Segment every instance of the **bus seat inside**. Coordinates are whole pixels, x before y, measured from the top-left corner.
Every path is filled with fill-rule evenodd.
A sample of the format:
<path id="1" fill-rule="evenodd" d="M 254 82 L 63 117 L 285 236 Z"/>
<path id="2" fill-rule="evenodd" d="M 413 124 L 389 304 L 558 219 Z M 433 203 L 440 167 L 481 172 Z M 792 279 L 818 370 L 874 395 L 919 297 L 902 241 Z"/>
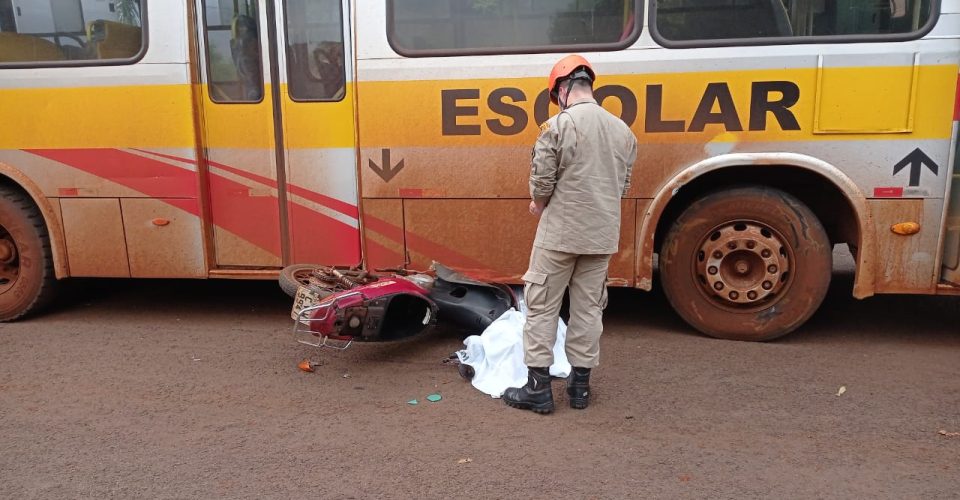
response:
<path id="1" fill-rule="evenodd" d="M 673 0 L 661 1 L 657 11 L 657 27 L 666 38 L 673 40 L 706 40 L 793 36 L 793 30 L 788 13 L 782 0 L 751 0 L 739 2 L 731 9 L 728 0 L 699 0 L 689 3 Z"/>
<path id="2" fill-rule="evenodd" d="M 46 61 L 59 61 L 64 59 L 64 55 L 54 43 L 39 37 L 29 35 L 7 32 L 0 32 L 0 62 L 23 62 Z"/>
<path id="3" fill-rule="evenodd" d="M 140 52 L 142 44 L 142 31 L 140 27 L 101 19 L 88 23 L 88 37 L 97 59 L 128 59 L 134 57 Z"/>

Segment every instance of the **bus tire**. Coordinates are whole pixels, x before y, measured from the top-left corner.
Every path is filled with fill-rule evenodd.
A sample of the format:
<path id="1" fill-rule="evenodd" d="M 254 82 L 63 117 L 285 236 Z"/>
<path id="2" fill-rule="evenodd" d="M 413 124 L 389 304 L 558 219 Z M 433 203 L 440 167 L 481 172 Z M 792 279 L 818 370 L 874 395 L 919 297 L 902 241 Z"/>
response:
<path id="1" fill-rule="evenodd" d="M 39 310 L 49 303 L 54 294 L 57 282 L 55 277 L 49 236 L 41 213 L 30 197 L 18 189 L 7 186 L 0 186 L 0 321 L 12 321 Z"/>
<path id="2" fill-rule="evenodd" d="M 315 292 L 321 297 L 329 295 L 330 291 L 310 283 L 308 279 L 315 269 L 319 267 L 317 264 L 296 264 L 285 267 L 281 271 L 278 279 L 280 288 L 288 295 L 293 298 L 296 294 L 299 287 L 304 286 Z"/>
<path id="3" fill-rule="evenodd" d="M 691 204 L 672 225 L 664 241 L 659 258 L 662 286 L 672 307 L 688 323 L 699 331 L 716 338 L 762 342 L 782 336 L 802 325 L 819 307 L 828 289 L 832 270 L 832 249 L 824 228 L 811 210 L 794 196 L 774 188 L 750 186 L 727 189 L 707 195 Z"/>

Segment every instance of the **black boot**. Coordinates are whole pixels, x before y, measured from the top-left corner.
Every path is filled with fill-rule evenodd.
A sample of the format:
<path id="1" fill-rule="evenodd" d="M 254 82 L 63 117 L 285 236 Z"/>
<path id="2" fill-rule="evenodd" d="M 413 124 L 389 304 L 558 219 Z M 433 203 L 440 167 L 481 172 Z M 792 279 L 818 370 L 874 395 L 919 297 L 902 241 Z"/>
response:
<path id="1" fill-rule="evenodd" d="M 567 391 L 571 408 L 578 409 L 584 409 L 588 406 L 590 394 L 589 381 L 591 370 L 590 368 L 582 368 L 574 367 L 567 379 Z"/>
<path id="2" fill-rule="evenodd" d="M 502 397 L 507 405 L 520 409 L 528 409 L 541 414 L 551 413 L 554 409 L 554 405 L 549 368 L 528 368 L 528 380 L 525 386 L 517 388 L 507 388 Z"/>

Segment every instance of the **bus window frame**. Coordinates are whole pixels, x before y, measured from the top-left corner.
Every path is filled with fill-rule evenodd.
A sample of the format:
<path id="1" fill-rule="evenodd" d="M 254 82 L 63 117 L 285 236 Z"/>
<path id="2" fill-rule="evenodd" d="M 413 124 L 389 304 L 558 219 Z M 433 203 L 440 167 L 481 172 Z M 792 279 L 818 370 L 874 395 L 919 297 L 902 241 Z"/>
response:
<path id="1" fill-rule="evenodd" d="M 346 79 L 347 73 L 346 46 L 348 38 L 347 34 L 349 28 L 344 21 L 344 12 L 342 0 L 336 0 L 342 40 L 341 47 L 341 59 L 343 62 L 343 69 L 345 77 L 343 94 L 339 98 L 311 99 L 295 98 L 289 88 L 292 82 L 291 75 L 290 58 L 288 40 L 289 42 L 288 7 L 288 2 L 282 2 L 283 18 L 284 51 L 286 71 L 286 78 L 288 87 L 287 96 L 291 101 L 298 103 L 323 102 L 328 103 L 342 102 L 346 97 L 348 87 L 351 82 Z"/>
<path id="2" fill-rule="evenodd" d="M 202 31 L 203 43 L 203 53 L 204 65 L 206 72 L 206 81 L 201 83 L 207 87 L 207 97 L 212 103 L 220 105 L 238 105 L 259 104 L 264 102 L 267 92 L 266 85 L 267 81 L 264 75 L 264 65 L 263 63 L 264 53 L 271 50 L 269 46 L 265 49 L 262 43 L 262 31 L 264 27 L 258 25 L 258 43 L 260 43 L 260 52 L 258 58 L 258 63 L 260 68 L 261 82 L 261 94 L 259 100 L 239 100 L 223 101 L 215 98 L 210 88 L 213 83 L 212 78 L 211 59 L 209 45 L 209 38 L 210 26 L 207 21 L 206 11 L 207 9 L 207 0 L 201 0 L 201 15 L 200 19 Z M 264 3 L 272 0 L 258 0 L 257 4 L 258 14 L 258 22 L 261 8 L 265 8 Z M 273 54 L 269 54 L 272 62 L 275 57 Z"/>
<path id="3" fill-rule="evenodd" d="M 635 44 L 642 34 L 646 0 L 634 0 L 634 25 L 630 35 L 623 40 L 614 43 L 598 44 L 573 44 L 538 46 L 499 47 L 469 49 L 413 49 L 401 48 L 395 43 L 394 0 L 386 0 L 386 28 L 387 42 L 395 53 L 401 56 L 413 58 L 426 57 L 442 57 L 488 55 L 536 54 L 549 53 L 586 52 L 612 52 L 626 49 Z"/>
<path id="4" fill-rule="evenodd" d="M 133 57 L 118 59 L 92 59 L 72 61 L 41 61 L 19 62 L 0 62 L 0 70 L 9 69 L 65 68 L 76 67 L 92 67 L 133 65 L 139 62 L 145 57 L 148 50 L 150 40 L 148 14 L 148 0 L 140 0 L 141 48 Z"/>
<path id="5" fill-rule="evenodd" d="M 738 38 L 711 40 L 685 40 L 677 41 L 669 40 L 659 33 L 657 25 L 657 0 L 650 0 L 649 32 L 654 41 L 661 47 L 669 49 L 706 48 L 721 47 L 794 45 L 819 44 L 870 43 L 897 42 L 905 42 L 921 39 L 931 32 L 939 21 L 941 0 L 931 0 L 931 9 L 930 16 L 925 24 L 915 31 L 893 34 L 873 34 L 810 36 Z"/>

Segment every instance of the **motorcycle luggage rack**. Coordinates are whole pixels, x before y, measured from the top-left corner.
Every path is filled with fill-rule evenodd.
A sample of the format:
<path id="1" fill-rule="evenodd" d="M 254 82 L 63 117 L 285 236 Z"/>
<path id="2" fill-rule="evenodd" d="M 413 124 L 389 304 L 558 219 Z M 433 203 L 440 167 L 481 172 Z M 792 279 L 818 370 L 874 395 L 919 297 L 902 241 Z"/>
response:
<path id="1" fill-rule="evenodd" d="M 294 337 L 298 343 L 317 348 L 328 348 L 342 351 L 350 347 L 354 343 L 352 339 L 348 340 L 327 336 L 322 336 L 318 341 L 306 340 L 299 338 L 306 335 L 312 338 L 317 336 L 310 327 L 312 322 L 322 322 L 326 321 L 333 310 L 335 305 L 339 303 L 342 299 L 357 295 L 363 296 L 359 291 L 342 295 L 331 302 L 319 304 L 305 308 L 299 311 L 295 320 L 293 331 Z M 321 317 L 310 318 L 312 312 L 326 309 Z"/>

